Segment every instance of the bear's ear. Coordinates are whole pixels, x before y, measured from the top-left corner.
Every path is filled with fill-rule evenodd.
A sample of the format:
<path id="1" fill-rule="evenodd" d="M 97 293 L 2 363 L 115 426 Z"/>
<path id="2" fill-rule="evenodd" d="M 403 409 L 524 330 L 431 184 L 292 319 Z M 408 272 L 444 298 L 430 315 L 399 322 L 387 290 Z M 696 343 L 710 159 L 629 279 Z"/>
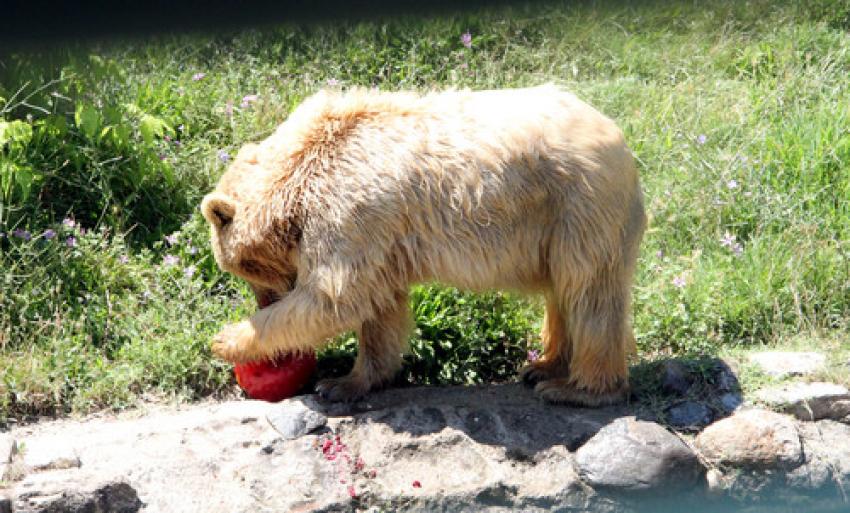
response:
<path id="1" fill-rule="evenodd" d="M 231 223 L 235 215 L 236 210 L 236 206 L 232 199 L 220 193 L 211 193 L 204 198 L 201 205 L 202 214 L 208 222 L 218 228 L 222 228 Z"/>

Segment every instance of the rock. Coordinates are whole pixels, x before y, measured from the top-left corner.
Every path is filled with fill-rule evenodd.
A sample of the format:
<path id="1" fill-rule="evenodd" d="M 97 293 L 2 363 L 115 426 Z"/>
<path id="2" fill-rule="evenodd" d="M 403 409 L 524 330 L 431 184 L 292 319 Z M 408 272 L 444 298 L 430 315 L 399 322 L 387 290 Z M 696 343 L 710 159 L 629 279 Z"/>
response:
<path id="1" fill-rule="evenodd" d="M 159 511 L 318 511 L 503 512 L 592 511 L 596 513 L 625 513 L 638 503 L 641 511 L 681 511 L 712 496 L 718 505 L 727 499 L 752 496 L 754 501 L 778 500 L 777 488 L 791 490 L 781 500 L 795 501 L 801 511 L 843 511 L 839 487 L 850 490 L 850 426 L 827 420 L 799 424 L 789 416 L 766 412 L 740 412 L 706 429 L 702 441 L 715 467 L 702 479 L 704 469 L 686 443 L 656 424 L 634 420 L 629 406 L 578 408 L 545 404 L 534 397 L 533 390 L 518 384 L 488 386 L 405 388 L 382 391 L 340 410 L 302 398 L 292 402 L 327 415 L 325 429 L 286 440 L 264 419 L 282 406 L 244 401 L 180 406 L 129 418 L 106 414 L 81 421 L 63 420 L 17 427 L 10 433 L 23 448 L 67 446 L 71 440 L 81 461 L 80 467 L 32 472 L 3 486 L 16 511 Z M 757 463 L 711 452 L 708 433 L 734 418 L 733 430 L 714 434 L 716 446 L 746 446 L 734 434 L 740 431 Z M 834 500 L 838 507 L 817 509 L 797 501 L 812 496 Z M 657 497 L 668 504 L 648 504 Z M 748 423 L 769 431 L 760 432 Z"/>
<path id="2" fill-rule="evenodd" d="M 817 383 L 794 383 L 760 390 L 755 394 L 756 398 L 771 407 L 789 413 L 802 420 L 811 421 L 825 419 L 840 420 L 850 415 L 850 393 L 845 387 L 831 383 L 815 382 Z"/>
<path id="3" fill-rule="evenodd" d="M 806 422 L 801 424 L 799 429 L 804 445 L 804 464 L 786 475 L 787 486 L 800 490 L 819 490 L 831 488 L 839 494 L 850 488 L 850 426 L 830 420 L 824 420 L 816 422 Z"/>
<path id="4" fill-rule="evenodd" d="M 709 492 L 716 494 L 725 489 L 724 478 L 723 474 L 717 468 L 711 468 L 706 473 L 706 482 Z"/>
<path id="5" fill-rule="evenodd" d="M 693 378 L 690 371 L 686 365 L 680 361 L 674 360 L 669 360 L 664 363 L 661 383 L 663 391 L 668 394 L 672 394 L 681 396 L 685 396 L 693 383 Z"/>
<path id="6" fill-rule="evenodd" d="M 633 418 L 621 418 L 603 428 L 575 453 L 580 476 L 593 488 L 612 489 L 627 491 L 637 491 L 654 490 L 660 492 L 668 491 L 672 488 L 691 487 L 700 479 L 704 470 L 696 455 L 678 438 L 659 425 L 651 422 L 638 421 Z"/>
<path id="7" fill-rule="evenodd" d="M 709 424 L 712 419 L 712 412 L 706 405 L 693 401 L 685 401 L 685 402 L 675 405 L 667 409 L 667 422 L 671 425 L 678 428 L 697 428 Z"/>
<path id="8" fill-rule="evenodd" d="M 99 484 L 95 486 L 77 484 L 72 488 L 43 490 L 39 489 L 21 495 L 15 500 L 15 513 L 42 513 L 85 512 L 134 513 L 140 510 L 143 505 L 135 489 L 126 482 L 118 481 L 112 481 Z"/>
<path id="9" fill-rule="evenodd" d="M 281 402 L 273 409 L 267 413 L 266 418 L 273 428 L 285 439 L 297 438 L 325 426 L 328 418 L 318 410 L 320 406 L 311 398 L 303 398 L 299 397 Z"/>
<path id="10" fill-rule="evenodd" d="M 794 352 L 769 351 L 763 352 L 753 353 L 749 355 L 750 362 L 754 363 L 765 373 L 775 378 L 782 378 L 790 376 L 801 376 L 808 375 L 821 370 L 825 368 L 826 362 L 826 357 L 822 354 L 814 352 Z"/>
<path id="11" fill-rule="evenodd" d="M 722 395 L 719 400 L 722 407 L 725 412 L 730 413 L 735 411 L 743 404 L 743 400 L 742 396 L 738 393 L 733 392 L 729 392 Z"/>
<path id="12" fill-rule="evenodd" d="M 26 467 L 33 471 L 55 470 L 80 467 L 81 462 L 76 450 L 73 446 L 68 445 L 68 441 L 61 440 L 56 443 L 42 443 L 33 445 L 27 444 L 23 456 L 23 461 Z"/>
<path id="13" fill-rule="evenodd" d="M 716 376 L 716 381 L 715 385 L 717 390 L 721 392 L 725 392 L 740 393 L 740 385 L 736 376 L 735 372 L 728 362 L 721 359 L 719 359 L 717 363 Z"/>
<path id="14" fill-rule="evenodd" d="M 763 470 L 768 469 L 793 469 L 803 462 L 803 452 L 799 434 L 793 421 L 787 416 L 764 410 L 755 409 L 740 411 L 707 427 L 695 440 L 695 445 L 705 459 L 714 465 L 726 467 Z"/>

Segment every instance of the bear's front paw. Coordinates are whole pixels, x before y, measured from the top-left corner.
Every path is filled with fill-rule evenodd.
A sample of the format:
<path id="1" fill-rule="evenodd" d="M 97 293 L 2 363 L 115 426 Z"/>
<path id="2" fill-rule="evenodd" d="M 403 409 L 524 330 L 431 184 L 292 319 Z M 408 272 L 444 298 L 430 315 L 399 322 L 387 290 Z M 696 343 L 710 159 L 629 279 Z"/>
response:
<path id="1" fill-rule="evenodd" d="M 237 323 L 228 325 L 213 338 L 211 350 L 217 357 L 233 363 L 241 363 L 249 361 L 254 361 L 266 356 L 259 351 L 259 346 L 257 342 L 257 334 L 253 325 L 247 321 Z"/>

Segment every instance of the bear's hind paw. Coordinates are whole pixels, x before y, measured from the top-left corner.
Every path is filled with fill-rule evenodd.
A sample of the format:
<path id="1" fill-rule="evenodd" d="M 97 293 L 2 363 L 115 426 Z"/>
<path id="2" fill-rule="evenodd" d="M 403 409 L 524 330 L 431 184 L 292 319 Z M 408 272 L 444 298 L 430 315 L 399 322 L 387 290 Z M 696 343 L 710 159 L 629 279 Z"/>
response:
<path id="1" fill-rule="evenodd" d="M 629 390 L 628 385 L 624 385 L 607 392 L 595 393 L 577 386 L 569 379 L 560 378 L 539 382 L 535 387 L 535 394 L 547 402 L 551 403 L 590 407 L 606 406 L 624 402 L 628 395 Z"/>
<path id="2" fill-rule="evenodd" d="M 519 377 L 526 385 L 533 386 L 540 382 L 558 378 L 566 378 L 569 374 L 569 365 L 552 363 L 545 361 L 537 361 L 528 364 L 519 371 Z"/>
<path id="3" fill-rule="evenodd" d="M 321 398 L 333 402 L 353 402 L 365 396 L 369 391 L 371 387 L 369 383 L 361 378 L 355 377 L 349 375 L 339 378 L 332 378 L 320 380 L 315 389 Z"/>

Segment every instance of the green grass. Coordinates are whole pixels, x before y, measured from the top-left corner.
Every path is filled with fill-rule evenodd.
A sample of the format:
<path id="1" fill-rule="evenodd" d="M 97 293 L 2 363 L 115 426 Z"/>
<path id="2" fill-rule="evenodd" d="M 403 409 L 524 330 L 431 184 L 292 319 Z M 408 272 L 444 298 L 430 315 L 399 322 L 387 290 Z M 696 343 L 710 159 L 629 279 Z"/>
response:
<path id="1" fill-rule="evenodd" d="M 194 398 L 233 390 L 228 367 L 211 358 L 206 343 L 222 324 L 251 312 L 246 286 L 216 270 L 196 206 L 225 168 L 219 155 L 233 155 L 242 143 L 267 136 L 304 97 L 336 80 L 336 87 L 373 86 L 383 89 L 496 88 L 555 82 L 570 88 L 620 123 L 639 162 L 651 218 L 635 283 L 634 320 L 640 349 L 647 355 L 717 354 L 729 348 L 778 343 L 800 332 L 847 333 L 850 314 L 850 24 L 850 4 L 845 0 L 757 2 L 549 2 L 431 17 L 267 29 L 204 37 L 165 37 L 149 42 L 119 42 L 0 57 L 0 270 L 0 417 L 124 407 L 149 394 Z M 536 342 L 540 305 L 505 294 L 476 296 L 428 286 L 413 294 L 418 327 L 404 376 L 420 383 L 464 383 L 508 379 Z M 342 337 L 324 358 L 325 373 L 339 372 L 354 350 L 350 337 Z M 467 29 L 473 37 L 469 49 L 459 39 Z M 17 229 L 31 232 L 31 241 L 12 235 Z M 181 235 L 173 246 L 163 239 L 176 231 Z M 68 216 L 78 221 L 74 228 L 60 224 Z"/>

